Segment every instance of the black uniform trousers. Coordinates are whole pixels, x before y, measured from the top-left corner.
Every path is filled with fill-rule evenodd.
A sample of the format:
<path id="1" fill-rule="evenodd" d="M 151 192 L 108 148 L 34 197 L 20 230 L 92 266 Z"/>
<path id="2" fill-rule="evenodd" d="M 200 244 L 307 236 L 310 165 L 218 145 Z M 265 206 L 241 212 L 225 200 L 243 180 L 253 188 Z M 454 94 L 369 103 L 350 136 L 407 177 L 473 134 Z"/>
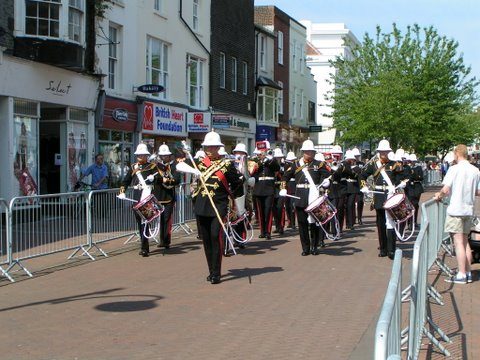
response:
<path id="1" fill-rule="evenodd" d="M 172 217 L 175 206 L 175 204 L 172 200 L 171 202 L 161 204 L 164 206 L 164 210 L 161 215 L 160 220 L 160 245 L 165 246 L 169 246 L 171 243 L 171 239 L 172 223 L 173 217 Z"/>
<path id="2" fill-rule="evenodd" d="M 305 208 L 297 207 L 295 209 L 298 223 L 300 239 L 302 248 L 303 251 L 309 253 L 313 250 L 317 250 L 319 243 L 320 239 L 320 235 L 319 228 L 315 223 L 308 223 L 308 213 L 305 212 Z"/>
<path id="3" fill-rule="evenodd" d="M 294 199 L 286 197 L 284 201 L 285 201 L 285 211 L 287 219 L 288 219 L 290 229 L 295 227 L 295 216 Z"/>
<path id="4" fill-rule="evenodd" d="M 285 198 L 280 196 L 274 198 L 274 203 L 273 207 L 275 223 L 275 227 L 278 232 L 283 232 L 285 224 Z"/>
<path id="5" fill-rule="evenodd" d="M 148 232 L 149 228 L 149 225 L 143 222 L 143 220 L 141 216 L 135 212 L 134 211 L 135 218 L 137 223 L 139 234 L 141 241 L 141 251 L 144 252 L 149 252 L 149 239 L 145 237 L 144 232 Z"/>
<path id="6" fill-rule="evenodd" d="M 357 222 L 359 223 L 362 221 L 364 204 L 364 194 L 360 192 L 356 194 L 356 202 Z"/>
<path id="7" fill-rule="evenodd" d="M 339 231 L 342 232 L 345 215 L 346 199 L 346 195 L 342 195 L 342 196 L 335 198 L 333 198 L 331 202 L 335 207 L 337 209 L 337 213 L 336 216 L 338 220 L 339 226 Z M 332 218 L 331 225 L 332 223 L 332 228 L 331 230 L 332 234 L 337 235 L 335 227 L 335 223 Z"/>
<path id="8" fill-rule="evenodd" d="M 389 257 L 393 258 L 396 248 L 396 237 L 394 229 L 387 229 L 386 224 L 386 214 L 384 209 L 376 209 L 376 222 L 379 240 L 380 255 L 384 256 L 388 255 Z"/>
<path id="9" fill-rule="evenodd" d="M 209 270 L 209 274 L 212 276 L 221 276 L 221 268 L 223 249 L 224 236 L 222 227 L 216 216 L 212 217 L 208 216 L 197 216 L 199 227 L 199 233 L 202 239 L 206 258 Z"/>
<path id="10" fill-rule="evenodd" d="M 274 195 L 264 196 L 260 196 L 256 195 L 257 220 L 260 227 L 260 231 L 261 235 L 271 234 L 272 221 L 273 213 L 273 205 Z"/>
<path id="11" fill-rule="evenodd" d="M 353 228 L 355 221 L 355 205 L 356 193 L 348 193 L 346 197 L 346 224 L 347 228 Z"/>

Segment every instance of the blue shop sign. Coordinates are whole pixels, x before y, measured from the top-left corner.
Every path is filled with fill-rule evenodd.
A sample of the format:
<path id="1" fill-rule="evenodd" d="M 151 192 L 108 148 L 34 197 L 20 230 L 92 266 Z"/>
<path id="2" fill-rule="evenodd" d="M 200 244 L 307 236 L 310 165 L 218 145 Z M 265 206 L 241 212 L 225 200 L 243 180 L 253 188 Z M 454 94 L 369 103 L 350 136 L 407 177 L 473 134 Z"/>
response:
<path id="1" fill-rule="evenodd" d="M 263 140 L 267 140 L 271 142 L 276 140 L 276 136 L 277 128 L 263 125 L 260 125 L 256 127 L 256 140 L 260 141 Z"/>

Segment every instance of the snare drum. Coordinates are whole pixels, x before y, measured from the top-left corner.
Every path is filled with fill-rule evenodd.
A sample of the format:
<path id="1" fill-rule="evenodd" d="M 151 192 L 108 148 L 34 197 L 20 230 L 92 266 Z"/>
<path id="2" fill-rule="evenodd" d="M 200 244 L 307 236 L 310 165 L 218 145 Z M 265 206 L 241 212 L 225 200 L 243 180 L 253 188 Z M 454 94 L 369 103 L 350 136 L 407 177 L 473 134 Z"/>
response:
<path id="1" fill-rule="evenodd" d="M 133 210 L 146 222 L 148 223 L 160 216 L 164 209 L 163 205 L 161 205 L 153 194 L 150 195 L 133 206 Z"/>
<path id="2" fill-rule="evenodd" d="M 397 193 L 385 201 L 383 207 L 390 215 L 394 221 L 398 223 L 402 223 L 406 221 L 411 218 L 414 214 L 414 208 L 413 206 L 405 195 L 401 193 Z"/>
<path id="3" fill-rule="evenodd" d="M 337 211 L 335 207 L 331 204 L 326 195 L 323 195 L 318 198 L 309 204 L 305 210 L 308 214 L 312 216 L 317 222 L 323 225 L 331 220 L 335 215 Z"/>

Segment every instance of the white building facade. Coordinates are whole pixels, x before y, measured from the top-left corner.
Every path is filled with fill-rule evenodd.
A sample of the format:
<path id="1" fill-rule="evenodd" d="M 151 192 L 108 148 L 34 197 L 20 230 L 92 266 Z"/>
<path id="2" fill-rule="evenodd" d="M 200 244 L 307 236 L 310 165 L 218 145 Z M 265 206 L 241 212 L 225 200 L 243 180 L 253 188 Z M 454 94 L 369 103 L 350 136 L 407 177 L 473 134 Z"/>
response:
<path id="1" fill-rule="evenodd" d="M 325 96 L 334 90 L 334 83 L 329 83 L 331 80 L 331 74 L 336 72 L 329 62 L 339 56 L 347 59 L 352 56 L 350 48 L 345 43 L 346 37 L 353 44 L 359 43 L 354 34 L 342 23 L 313 23 L 307 20 L 302 20 L 301 23 L 306 27 L 307 39 L 318 53 L 307 56 L 307 64 L 311 69 L 317 84 L 317 110 L 316 123 L 321 126 L 325 131 L 331 129 L 333 125 L 333 120 L 331 116 L 333 112 L 332 103 L 325 100 Z M 316 143 L 324 143 L 323 135 L 319 132 Z"/>

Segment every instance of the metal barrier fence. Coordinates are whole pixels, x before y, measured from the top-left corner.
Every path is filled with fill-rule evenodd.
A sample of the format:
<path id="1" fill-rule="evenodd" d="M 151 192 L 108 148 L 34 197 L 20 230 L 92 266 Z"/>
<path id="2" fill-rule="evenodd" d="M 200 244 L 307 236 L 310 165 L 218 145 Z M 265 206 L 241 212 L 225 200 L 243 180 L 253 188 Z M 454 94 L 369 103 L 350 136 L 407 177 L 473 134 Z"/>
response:
<path id="1" fill-rule="evenodd" d="M 74 251 L 68 256 L 69 260 L 79 253 L 95 261 L 93 253 L 95 249 L 104 257 L 108 254 L 98 245 L 107 241 L 129 236 L 125 244 L 132 240 L 137 233 L 137 226 L 131 203 L 120 200 L 116 197 L 120 189 L 108 189 L 95 191 L 16 197 L 8 203 L 0 199 L 0 256 L 0 273 L 13 282 L 12 273 L 16 266 L 32 277 L 31 273 L 23 264 L 24 260 L 69 250 Z M 184 230 L 188 235 L 194 231 L 185 222 L 194 219 L 192 203 L 188 184 L 184 183 L 177 188 L 176 207 L 173 216 L 172 231 Z M 127 197 L 131 197 L 133 190 L 127 189 Z"/>
<path id="2" fill-rule="evenodd" d="M 442 179 L 442 177 L 441 170 L 428 170 L 424 171 L 424 186 L 437 186 L 441 185 Z"/>
<path id="3" fill-rule="evenodd" d="M 377 323 L 375 337 L 375 354 L 374 358 L 377 360 L 400 358 L 401 354 L 401 323 L 402 319 L 401 312 L 402 303 L 401 299 L 402 289 L 402 250 L 396 249 L 391 276 L 379 319 Z"/>
<path id="4" fill-rule="evenodd" d="M 375 359 L 400 359 L 401 355 L 399 351 L 400 346 L 408 343 L 408 354 L 407 359 L 417 359 L 421 348 L 423 336 L 427 337 L 444 355 L 449 356 L 449 352 L 433 335 L 430 328 L 439 335 L 444 342 L 451 342 L 448 337 L 433 321 L 428 315 L 429 298 L 435 300 L 438 304 L 443 305 L 442 296 L 428 281 L 428 274 L 433 265 L 437 265 L 441 271 L 448 275 L 453 273 L 439 256 L 441 249 L 448 253 L 452 254 L 451 241 L 448 233 L 443 232 L 446 213 L 446 205 L 432 199 L 422 204 L 422 212 L 421 227 L 414 244 L 410 284 L 404 291 L 400 292 L 391 282 L 397 280 L 398 265 L 394 263 L 390 282 L 377 326 L 377 331 L 375 339 Z M 401 311 L 394 307 L 399 306 L 401 301 L 410 301 L 409 312 L 409 326 L 400 331 L 397 324 L 396 311 Z M 396 252 L 395 261 L 398 254 Z"/>
<path id="5" fill-rule="evenodd" d="M 421 228 L 414 246 L 411 275 L 411 279 L 409 288 L 410 296 L 410 302 L 408 334 L 408 359 L 417 359 L 421 348 L 423 336 L 426 336 L 445 356 L 451 356 L 448 351 L 433 335 L 427 327 L 427 322 L 435 332 L 436 331 L 445 342 L 450 342 L 449 338 L 433 321 L 427 314 L 428 296 L 430 296 L 439 303 L 443 304 L 441 295 L 429 284 L 427 279 L 428 273 L 434 263 L 441 264 L 440 269 L 444 270 L 446 265 L 437 257 L 439 252 L 448 237 L 443 231 L 445 219 L 445 207 L 443 203 L 436 202 L 435 200 L 430 200 L 422 204 L 422 221 Z"/>

